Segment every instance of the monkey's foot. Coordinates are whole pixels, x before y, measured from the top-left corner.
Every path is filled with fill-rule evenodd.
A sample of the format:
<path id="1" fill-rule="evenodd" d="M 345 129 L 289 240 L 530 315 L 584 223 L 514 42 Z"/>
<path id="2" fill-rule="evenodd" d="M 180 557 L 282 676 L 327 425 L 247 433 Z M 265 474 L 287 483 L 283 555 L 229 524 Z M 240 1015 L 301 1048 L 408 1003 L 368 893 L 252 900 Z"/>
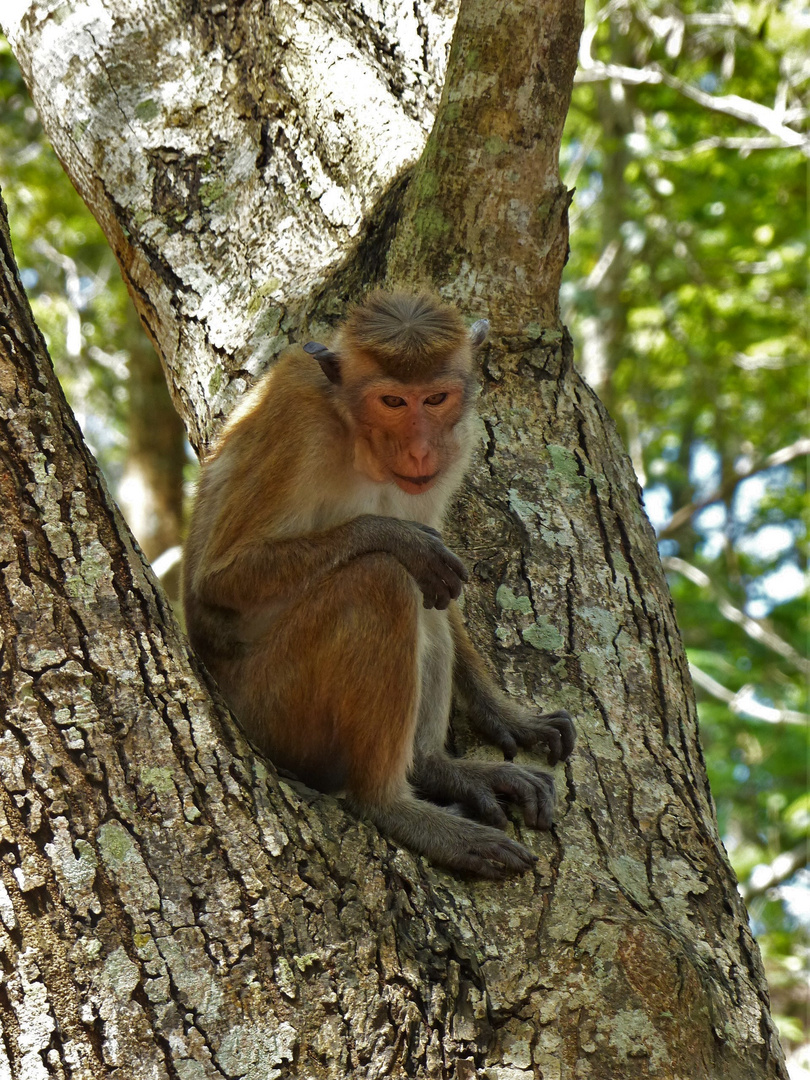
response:
<path id="1" fill-rule="evenodd" d="M 521 765 L 465 759 L 452 759 L 443 754 L 417 756 L 413 766 L 412 779 L 418 790 L 427 797 L 442 804 L 457 803 L 474 818 L 503 830 L 507 827 L 508 819 L 502 805 L 503 799 L 519 806 L 526 824 L 534 829 L 547 829 L 551 827 L 555 798 L 554 781 L 548 773 Z"/>
<path id="2" fill-rule="evenodd" d="M 500 880 L 512 875 L 524 873 L 535 865 L 537 857 L 526 848 L 498 832 L 478 826 L 481 832 L 466 850 L 455 852 L 445 857 L 435 855 L 435 861 L 455 870 L 472 874 L 494 880 Z"/>
<path id="3" fill-rule="evenodd" d="M 386 806 L 367 806 L 362 807 L 384 834 L 440 865 L 456 870 L 496 880 L 515 874 L 523 873 L 533 866 L 538 858 L 522 845 L 512 840 L 496 829 L 457 815 L 448 809 L 417 798 L 407 789 L 402 795 Z"/>
<path id="4" fill-rule="evenodd" d="M 487 708 L 471 711 L 470 718 L 473 725 L 502 750 L 510 761 L 520 748 L 533 750 L 540 749 L 546 753 L 549 763 L 553 766 L 569 757 L 575 745 L 576 731 L 570 715 L 564 710 L 546 714 L 535 713 L 506 699 L 498 709 Z"/>

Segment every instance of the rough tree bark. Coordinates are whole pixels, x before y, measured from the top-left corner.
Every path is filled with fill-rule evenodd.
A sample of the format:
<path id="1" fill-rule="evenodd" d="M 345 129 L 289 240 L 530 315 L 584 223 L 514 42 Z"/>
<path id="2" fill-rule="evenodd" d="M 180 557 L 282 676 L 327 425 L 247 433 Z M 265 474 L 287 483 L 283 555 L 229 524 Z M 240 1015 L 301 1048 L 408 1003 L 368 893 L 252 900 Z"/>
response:
<path id="1" fill-rule="evenodd" d="M 668 593 L 632 470 L 603 408 L 571 368 L 572 345 L 559 320 L 557 294 L 567 243 L 567 195 L 557 177 L 557 154 L 574 68 L 582 10 L 565 0 L 464 0 L 436 125 L 416 171 L 443 77 L 442 45 L 450 16 L 436 3 L 185 3 L 180 0 L 15 0 L 5 26 L 57 152 L 110 237 L 196 445 L 202 445 L 248 381 L 289 340 L 323 330 L 363 283 L 431 278 L 471 315 L 489 314 L 495 333 L 483 364 L 481 447 L 471 484 L 458 505 L 454 540 L 474 571 L 465 606 L 480 643 L 497 660 L 508 688 L 576 715 L 581 739 L 559 782 L 559 823 L 549 835 L 519 833 L 539 856 L 538 871 L 501 886 L 455 879 L 392 847 L 333 800 L 277 780 L 218 705 L 108 498 L 60 394 L 14 277 L 5 226 L 0 304 L 0 477 L 0 689 L 7 717 L 0 745 L 1 1076 L 138 1077 L 425 1077 L 568 1080 L 655 1076 L 744 1080 L 786 1076 L 756 946 L 719 839 L 697 738 L 694 699 Z"/>

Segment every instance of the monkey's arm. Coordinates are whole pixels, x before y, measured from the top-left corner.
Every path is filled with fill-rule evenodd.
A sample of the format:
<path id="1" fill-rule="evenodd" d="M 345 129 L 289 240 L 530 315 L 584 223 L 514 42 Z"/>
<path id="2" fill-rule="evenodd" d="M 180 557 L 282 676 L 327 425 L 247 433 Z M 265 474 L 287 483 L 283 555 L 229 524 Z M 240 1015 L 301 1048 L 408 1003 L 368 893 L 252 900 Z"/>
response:
<path id="1" fill-rule="evenodd" d="M 506 757 L 512 759 L 519 748 L 544 747 L 551 765 L 568 758 L 574 747 L 576 735 L 574 725 L 568 713 L 563 710 L 545 714 L 522 706 L 507 696 L 496 686 L 483 661 L 474 648 L 458 608 L 452 604 L 449 614 L 455 649 L 454 672 L 454 688 L 464 705 L 474 727 L 503 750 Z"/>
<path id="2" fill-rule="evenodd" d="M 412 576 L 423 595 L 425 607 L 447 608 L 451 600 L 459 596 L 468 572 L 459 558 L 445 547 L 436 531 L 425 525 L 377 515 L 363 515 L 325 531 L 287 539 L 257 536 L 254 540 L 242 541 L 214 557 L 201 560 L 194 575 L 194 589 L 202 603 L 244 611 L 254 611 L 265 604 L 298 596 L 303 585 L 311 587 L 354 559 L 373 553 L 386 553 L 397 559 Z"/>

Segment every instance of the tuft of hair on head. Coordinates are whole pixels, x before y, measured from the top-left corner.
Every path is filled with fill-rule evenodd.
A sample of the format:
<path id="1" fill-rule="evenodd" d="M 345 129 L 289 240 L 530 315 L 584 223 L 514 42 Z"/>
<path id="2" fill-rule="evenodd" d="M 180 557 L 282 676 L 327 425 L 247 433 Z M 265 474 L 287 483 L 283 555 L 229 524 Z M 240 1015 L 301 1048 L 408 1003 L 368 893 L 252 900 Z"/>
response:
<path id="1" fill-rule="evenodd" d="M 344 325 L 342 347 L 349 352 L 356 350 L 373 356 L 387 374 L 406 381 L 415 380 L 441 372 L 458 351 L 469 347 L 468 331 L 458 311 L 427 291 L 416 293 L 374 291 L 351 312 Z"/>

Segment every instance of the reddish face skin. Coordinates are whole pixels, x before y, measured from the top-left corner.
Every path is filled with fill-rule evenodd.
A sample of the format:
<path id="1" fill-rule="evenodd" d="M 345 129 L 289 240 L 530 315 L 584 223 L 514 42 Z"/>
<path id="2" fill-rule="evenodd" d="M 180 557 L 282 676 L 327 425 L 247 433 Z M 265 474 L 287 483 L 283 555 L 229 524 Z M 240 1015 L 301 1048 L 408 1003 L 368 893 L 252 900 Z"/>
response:
<path id="1" fill-rule="evenodd" d="M 464 410 L 465 390 L 464 383 L 452 377 L 421 384 L 405 384 L 387 380 L 378 382 L 365 390 L 356 414 L 358 424 L 357 467 L 377 481 L 392 481 L 404 492 L 414 495 L 428 491 L 458 454 L 459 448 L 453 432 Z"/>

